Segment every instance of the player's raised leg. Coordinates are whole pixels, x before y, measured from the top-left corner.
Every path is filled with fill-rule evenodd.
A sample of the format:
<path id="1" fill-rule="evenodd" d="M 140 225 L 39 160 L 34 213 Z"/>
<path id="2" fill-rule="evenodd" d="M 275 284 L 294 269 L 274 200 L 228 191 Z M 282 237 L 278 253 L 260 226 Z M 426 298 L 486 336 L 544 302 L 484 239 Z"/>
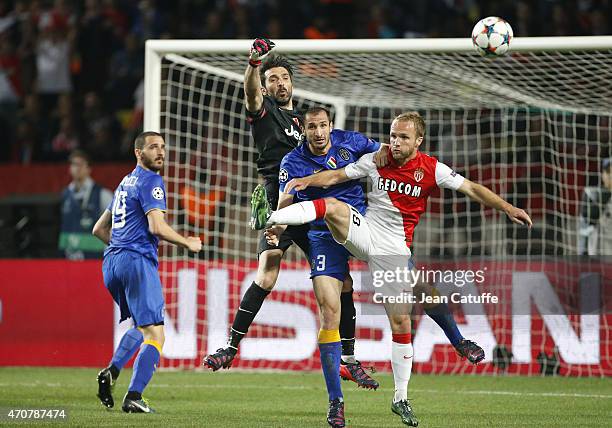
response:
<path id="1" fill-rule="evenodd" d="M 236 355 L 240 341 L 244 338 L 266 298 L 274 286 L 278 277 L 283 250 L 279 249 L 270 249 L 260 253 L 257 274 L 255 280 L 247 290 L 243 296 L 231 327 L 229 339 L 226 347 L 218 349 L 215 353 L 208 355 L 203 359 L 203 364 L 214 371 L 224 368 L 230 368 Z"/>
<path id="2" fill-rule="evenodd" d="M 341 346 L 339 330 L 340 314 L 340 291 L 342 287 L 342 282 L 329 276 L 315 276 L 313 280 L 314 291 L 319 308 L 321 328 L 318 336 L 321 363 L 329 398 L 329 408 L 327 416 L 327 421 L 331 427 L 345 427 L 344 410 L 344 403 L 339 374 L 341 353 Z"/>
<path id="3" fill-rule="evenodd" d="M 280 225 L 299 225 L 306 224 L 318 219 L 325 219 L 326 224 L 336 240 L 341 243 L 345 242 L 348 236 L 350 216 L 351 211 L 349 205 L 334 198 L 326 198 L 297 203 L 273 212 L 269 217 L 265 226 Z"/>
<path id="4" fill-rule="evenodd" d="M 143 341 L 143 335 L 141 331 L 134 327 L 126 332 L 122 337 L 109 365 L 98 373 L 97 377 L 98 387 L 98 391 L 97 395 L 103 405 L 109 408 L 114 407 L 114 400 L 112 396 L 113 389 L 121 370 L 129 360 L 138 350 Z"/>

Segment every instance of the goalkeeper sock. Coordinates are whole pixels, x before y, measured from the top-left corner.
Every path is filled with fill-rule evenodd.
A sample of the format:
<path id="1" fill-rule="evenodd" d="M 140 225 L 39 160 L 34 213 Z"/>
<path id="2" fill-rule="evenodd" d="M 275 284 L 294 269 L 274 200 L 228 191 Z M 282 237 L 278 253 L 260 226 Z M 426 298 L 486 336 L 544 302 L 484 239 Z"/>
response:
<path id="1" fill-rule="evenodd" d="M 392 366 L 395 388 L 395 392 L 393 402 L 398 402 L 407 399 L 408 384 L 410 379 L 413 359 L 413 346 L 411 342 L 411 333 L 405 334 L 392 334 Z"/>
<path id="2" fill-rule="evenodd" d="M 273 212 L 268 222 L 272 224 L 297 225 L 302 225 L 324 217 L 326 208 L 324 199 L 318 199 L 313 201 L 307 201 L 293 204 L 289 206 Z"/>
<path id="3" fill-rule="evenodd" d="M 322 369 L 325 380 L 330 401 L 339 398 L 343 398 L 340 381 L 340 377 L 339 373 L 340 369 L 341 346 L 340 341 L 340 335 L 338 330 L 327 330 L 321 329 L 319 332 L 319 343 L 320 357 Z"/>
<path id="4" fill-rule="evenodd" d="M 341 308 L 340 331 L 342 353 L 341 358 L 343 362 L 353 364 L 357 362 L 354 354 L 355 336 L 355 332 L 356 312 L 353 299 L 353 290 L 346 292 L 342 292 L 340 297 L 341 301 Z"/>
<path id="5" fill-rule="evenodd" d="M 139 348 L 143 341 L 143 333 L 135 327 L 128 330 L 122 337 L 109 365 L 109 369 L 111 372 L 113 380 L 117 379 L 120 371 Z"/>
<path id="6" fill-rule="evenodd" d="M 253 282 L 242 298 L 240 305 L 231 328 L 230 337 L 228 341 L 228 346 L 237 350 L 239 345 L 239 343 L 246 334 L 255 317 L 259 311 L 265 299 L 269 294 L 270 290 L 265 290 Z"/>
<path id="7" fill-rule="evenodd" d="M 141 394 L 151 379 L 161 356 L 161 346 L 159 342 L 152 340 L 145 340 L 144 344 L 139 353 L 134 364 L 134 371 L 128 390 L 130 392 L 136 392 Z"/>
<path id="8" fill-rule="evenodd" d="M 425 308 L 426 314 L 435 321 L 445 334 L 453 346 L 457 346 L 464 338 L 460 332 L 453 316 L 447 304 L 445 303 L 439 303 L 435 307 Z"/>

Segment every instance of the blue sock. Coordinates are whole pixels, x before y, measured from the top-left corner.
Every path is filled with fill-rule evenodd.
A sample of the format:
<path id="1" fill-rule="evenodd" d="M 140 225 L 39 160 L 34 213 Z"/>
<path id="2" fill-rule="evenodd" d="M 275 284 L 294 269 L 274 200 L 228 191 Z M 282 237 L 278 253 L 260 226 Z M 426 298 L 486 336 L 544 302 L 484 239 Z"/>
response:
<path id="1" fill-rule="evenodd" d="M 319 343 L 320 356 L 322 368 L 327 388 L 330 401 L 337 398 L 343 398 L 339 374 L 341 354 L 341 341 L 325 343 Z"/>
<path id="2" fill-rule="evenodd" d="M 425 310 L 428 316 L 434 320 L 443 331 L 453 346 L 456 346 L 460 341 L 464 339 L 459 330 L 452 314 L 446 303 L 440 303 L 434 307 L 426 309 Z"/>
<path id="3" fill-rule="evenodd" d="M 129 360 L 136 352 L 139 348 L 143 341 L 143 335 L 141 331 L 136 328 L 132 328 L 125 333 L 121 339 L 112 359 L 110 364 L 118 370 L 121 370 Z"/>
<path id="4" fill-rule="evenodd" d="M 130 392 L 134 391 L 141 394 L 151 379 L 158 363 L 160 358 L 160 350 L 161 348 L 156 341 L 153 345 L 149 339 L 141 349 L 135 361 L 133 375 L 128 390 Z"/>

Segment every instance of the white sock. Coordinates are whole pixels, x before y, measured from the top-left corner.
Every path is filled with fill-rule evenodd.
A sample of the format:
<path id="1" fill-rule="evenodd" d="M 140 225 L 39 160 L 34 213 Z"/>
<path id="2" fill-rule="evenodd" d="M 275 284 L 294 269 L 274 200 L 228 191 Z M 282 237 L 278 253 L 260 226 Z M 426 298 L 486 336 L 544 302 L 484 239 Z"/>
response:
<path id="1" fill-rule="evenodd" d="M 408 399 L 407 398 L 408 383 L 410 379 L 413 359 L 413 347 L 412 343 L 404 344 L 392 342 L 392 365 L 395 387 L 395 393 L 393 401 L 396 402 Z"/>
<path id="2" fill-rule="evenodd" d="M 341 359 L 344 363 L 351 364 L 356 364 L 357 361 L 355 355 L 343 355 L 342 354 Z"/>
<path id="3" fill-rule="evenodd" d="M 276 224 L 287 225 L 300 225 L 312 222 L 316 219 L 316 212 L 314 204 L 311 200 L 303 202 L 297 203 L 273 212 L 268 221 L 268 224 L 272 225 Z"/>

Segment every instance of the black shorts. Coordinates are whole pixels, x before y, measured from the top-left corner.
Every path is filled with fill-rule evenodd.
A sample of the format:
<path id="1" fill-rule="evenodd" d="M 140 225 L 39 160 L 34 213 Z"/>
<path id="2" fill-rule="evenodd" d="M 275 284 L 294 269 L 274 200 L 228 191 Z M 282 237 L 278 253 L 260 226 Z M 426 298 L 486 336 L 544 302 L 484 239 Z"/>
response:
<path id="1" fill-rule="evenodd" d="M 294 242 L 303 251 L 307 259 L 309 259 L 310 247 L 308 232 L 311 227 L 307 224 L 303 225 L 297 226 L 288 226 L 284 233 L 281 235 L 278 246 L 269 245 L 262 231 L 259 242 L 258 251 L 258 257 L 263 251 L 274 249 L 281 249 L 284 253 Z M 275 210 L 277 206 L 279 189 L 277 178 L 273 179 L 265 179 L 265 186 L 270 206 Z"/>

